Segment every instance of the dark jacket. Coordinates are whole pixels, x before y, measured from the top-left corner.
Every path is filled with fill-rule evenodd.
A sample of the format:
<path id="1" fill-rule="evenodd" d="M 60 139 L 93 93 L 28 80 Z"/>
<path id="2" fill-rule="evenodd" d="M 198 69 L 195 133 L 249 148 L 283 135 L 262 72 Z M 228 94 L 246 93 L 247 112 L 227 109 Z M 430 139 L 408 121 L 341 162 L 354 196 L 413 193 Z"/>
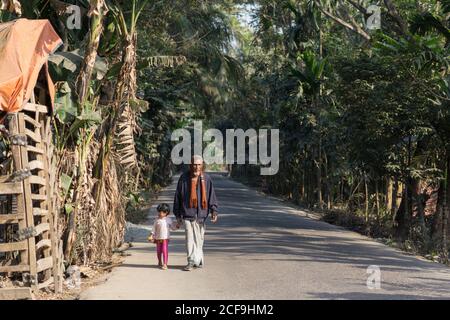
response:
<path id="1" fill-rule="evenodd" d="M 218 204 L 211 178 L 207 174 L 203 174 L 205 180 L 206 186 L 207 208 L 202 210 L 201 205 L 201 190 L 200 192 L 201 183 L 197 183 L 197 190 L 198 208 L 189 208 L 190 175 L 190 173 L 186 172 L 180 176 L 174 198 L 173 213 L 177 218 L 181 218 L 189 220 L 202 219 L 206 219 L 211 212 L 218 212 Z"/>

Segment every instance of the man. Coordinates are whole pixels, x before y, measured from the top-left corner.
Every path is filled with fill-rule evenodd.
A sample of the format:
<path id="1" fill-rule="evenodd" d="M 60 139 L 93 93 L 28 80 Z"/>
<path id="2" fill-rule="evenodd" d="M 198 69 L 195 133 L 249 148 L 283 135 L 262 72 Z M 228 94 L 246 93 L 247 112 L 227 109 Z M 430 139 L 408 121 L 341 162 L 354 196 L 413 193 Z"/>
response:
<path id="1" fill-rule="evenodd" d="M 180 176 L 174 198 L 173 212 L 177 219 L 179 225 L 183 224 L 185 229 L 187 256 L 188 263 L 184 269 L 186 271 L 190 271 L 194 268 L 202 268 L 204 265 L 203 248 L 205 229 L 205 222 L 210 213 L 211 215 L 211 222 L 216 223 L 218 219 L 218 205 L 212 181 L 210 177 L 203 172 L 204 168 L 202 156 L 193 156 L 189 171 Z"/>

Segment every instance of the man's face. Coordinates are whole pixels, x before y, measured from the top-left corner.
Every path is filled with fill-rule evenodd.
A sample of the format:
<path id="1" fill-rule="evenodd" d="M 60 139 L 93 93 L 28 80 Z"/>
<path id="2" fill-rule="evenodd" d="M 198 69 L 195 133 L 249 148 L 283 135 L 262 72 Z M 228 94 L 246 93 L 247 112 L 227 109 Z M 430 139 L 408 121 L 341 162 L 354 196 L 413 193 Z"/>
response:
<path id="1" fill-rule="evenodd" d="M 194 177 L 196 177 L 200 176 L 202 171 L 203 161 L 199 159 L 194 159 L 192 165 L 192 173 Z"/>

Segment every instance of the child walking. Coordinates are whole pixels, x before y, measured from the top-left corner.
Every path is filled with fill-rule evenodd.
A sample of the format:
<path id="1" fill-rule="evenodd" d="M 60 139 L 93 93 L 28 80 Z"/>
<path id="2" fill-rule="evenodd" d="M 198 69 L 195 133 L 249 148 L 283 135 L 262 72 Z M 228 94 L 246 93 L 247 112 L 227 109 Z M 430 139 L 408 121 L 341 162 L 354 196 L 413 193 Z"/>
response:
<path id="1" fill-rule="evenodd" d="M 168 258 L 168 245 L 170 237 L 170 230 L 174 230 L 178 229 L 177 223 L 167 216 L 170 214 L 170 206 L 165 203 L 161 203 L 157 208 L 158 215 L 154 223 L 151 234 L 149 238 L 150 241 L 156 244 L 157 252 L 158 264 L 161 269 L 167 270 Z"/>

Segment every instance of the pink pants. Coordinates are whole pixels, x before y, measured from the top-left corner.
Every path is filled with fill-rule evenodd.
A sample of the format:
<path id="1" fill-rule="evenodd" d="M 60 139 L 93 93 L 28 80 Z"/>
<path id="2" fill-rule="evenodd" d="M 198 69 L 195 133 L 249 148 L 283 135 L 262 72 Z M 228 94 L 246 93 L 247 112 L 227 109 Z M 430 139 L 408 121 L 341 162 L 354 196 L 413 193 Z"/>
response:
<path id="1" fill-rule="evenodd" d="M 168 263 L 168 247 L 169 239 L 165 239 L 163 240 L 156 240 L 157 256 L 159 264 L 162 264 L 162 261 L 161 256 L 163 256 L 163 264 L 167 265 Z"/>

